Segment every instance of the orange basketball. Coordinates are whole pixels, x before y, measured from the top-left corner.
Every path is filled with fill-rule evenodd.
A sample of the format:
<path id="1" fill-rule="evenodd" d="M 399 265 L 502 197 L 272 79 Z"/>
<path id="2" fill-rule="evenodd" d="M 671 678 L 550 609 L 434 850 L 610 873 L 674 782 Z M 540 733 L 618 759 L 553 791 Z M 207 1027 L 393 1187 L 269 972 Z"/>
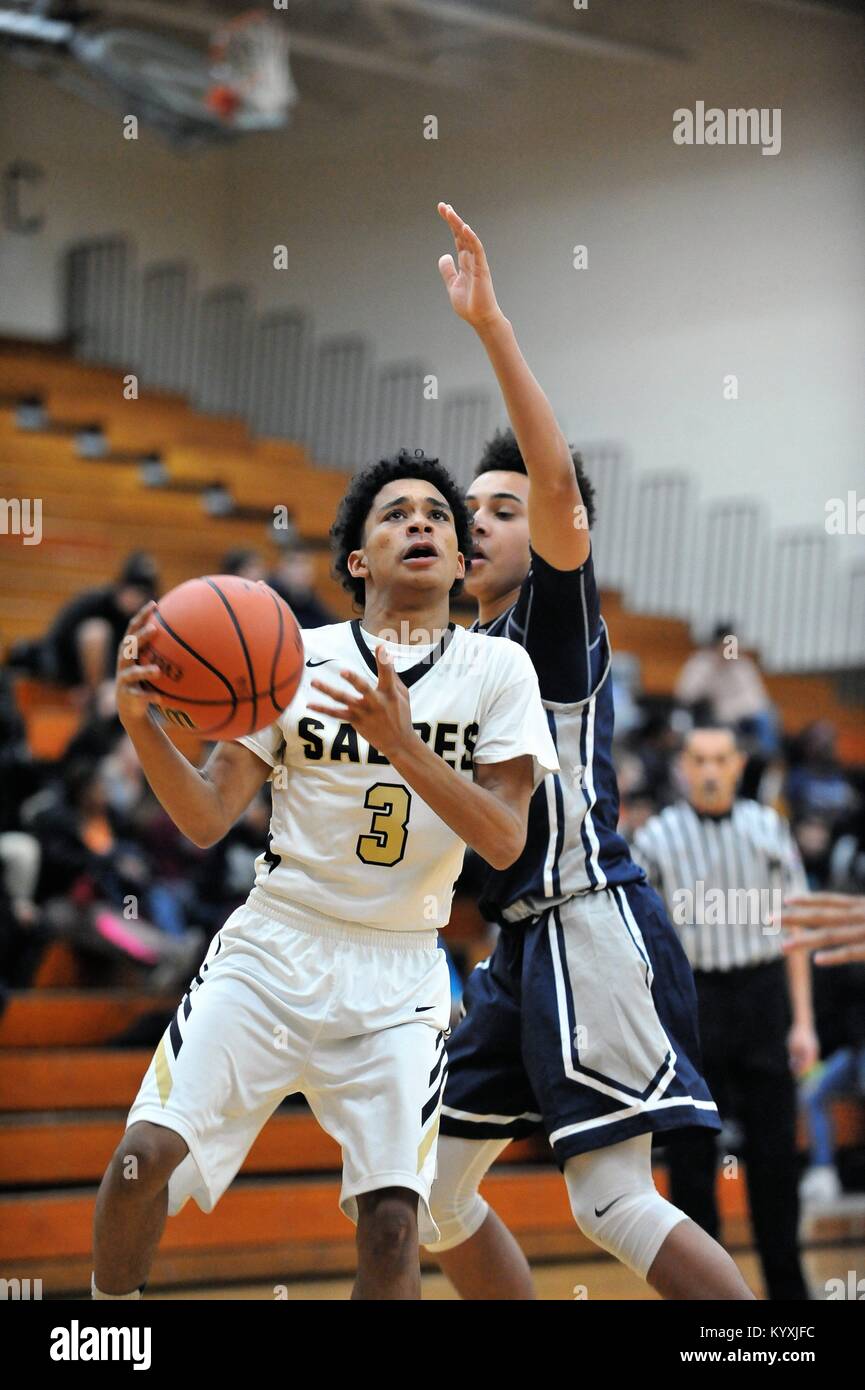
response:
<path id="1" fill-rule="evenodd" d="M 163 676 L 143 685 L 160 697 L 153 702 L 167 722 L 213 740 L 228 740 L 250 734 L 272 723 L 294 696 L 302 675 L 304 652 L 300 630 L 291 609 L 266 583 L 233 576 L 220 575 L 197 578 L 179 585 L 160 599 L 152 615 L 160 630 L 140 655 L 140 664 L 158 664 Z"/>

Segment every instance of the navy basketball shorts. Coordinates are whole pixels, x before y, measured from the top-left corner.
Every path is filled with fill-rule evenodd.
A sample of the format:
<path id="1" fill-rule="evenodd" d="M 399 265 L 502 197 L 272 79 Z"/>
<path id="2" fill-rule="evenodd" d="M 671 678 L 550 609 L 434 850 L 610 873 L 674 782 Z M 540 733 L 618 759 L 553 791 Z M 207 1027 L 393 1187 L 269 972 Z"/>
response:
<path id="1" fill-rule="evenodd" d="M 504 925 L 493 955 L 472 972 L 464 996 L 465 1013 L 448 1043 L 449 1067 L 441 1119 L 441 1134 L 481 1140 L 524 1137 L 543 1127 L 559 1161 L 649 1132 L 658 1133 L 695 1126 L 720 1130 L 717 1109 L 701 1073 L 696 994 L 690 965 L 658 894 L 644 882 L 578 895 L 520 924 Z"/>

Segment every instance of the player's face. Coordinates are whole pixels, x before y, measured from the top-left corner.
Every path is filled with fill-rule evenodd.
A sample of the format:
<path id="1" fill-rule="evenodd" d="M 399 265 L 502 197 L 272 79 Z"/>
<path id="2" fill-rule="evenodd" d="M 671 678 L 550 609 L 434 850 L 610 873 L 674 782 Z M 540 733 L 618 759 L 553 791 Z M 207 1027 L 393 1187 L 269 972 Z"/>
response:
<path id="1" fill-rule="evenodd" d="M 725 730 L 697 730 L 692 733 L 683 752 L 680 765 L 687 786 L 689 799 L 701 809 L 722 813 L 732 805 L 745 760 L 738 750 L 733 735 Z"/>
<path id="2" fill-rule="evenodd" d="M 491 470 L 474 479 L 467 493 L 467 504 L 472 514 L 474 549 L 465 585 L 466 591 L 479 602 L 492 602 L 521 585 L 530 568 L 528 506 L 529 481 L 525 475 L 503 470 Z"/>
<path id="3" fill-rule="evenodd" d="M 364 527 L 363 547 L 349 555 L 349 569 L 352 574 L 362 578 L 380 593 L 421 592 L 433 597 L 447 595 L 455 581 L 465 574 L 464 557 L 458 549 L 453 513 L 445 497 L 434 485 L 422 479 L 406 478 L 394 480 L 385 485 L 375 497 Z"/>

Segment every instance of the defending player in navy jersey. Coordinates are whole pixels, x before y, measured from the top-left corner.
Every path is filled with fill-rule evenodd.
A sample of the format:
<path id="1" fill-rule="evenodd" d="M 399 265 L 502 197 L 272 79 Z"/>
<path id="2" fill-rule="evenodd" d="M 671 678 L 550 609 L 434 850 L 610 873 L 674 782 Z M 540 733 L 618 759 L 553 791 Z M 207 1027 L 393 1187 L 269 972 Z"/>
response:
<path id="1" fill-rule="evenodd" d="M 534 663 L 560 766 L 532 795 L 526 848 L 512 865 L 490 872 L 481 902 L 487 916 L 502 926 L 494 954 L 472 973 L 465 992 L 465 1016 L 451 1038 L 433 1206 L 441 1240 L 429 1247 L 464 1298 L 532 1298 L 530 1267 L 512 1235 L 477 1192 L 485 1171 L 512 1139 L 544 1127 L 564 1174 L 575 1219 L 586 1234 L 669 1298 L 753 1298 L 733 1261 L 721 1247 L 656 1191 L 651 1170 L 652 1134 L 694 1125 L 719 1130 L 717 1110 L 700 1072 L 693 977 L 675 931 L 617 830 L 618 795 L 612 759 L 613 718 L 609 641 L 594 578 L 589 533 L 594 507 L 591 487 L 518 348 L 512 326 L 498 307 L 482 244 L 449 204 L 438 205 L 455 238 L 458 262 L 444 255 L 438 263 L 454 312 L 476 329 L 499 381 L 514 433 L 498 434 L 487 447 L 468 492 L 475 548 L 466 588 L 479 604 L 478 631 L 522 644 Z"/>

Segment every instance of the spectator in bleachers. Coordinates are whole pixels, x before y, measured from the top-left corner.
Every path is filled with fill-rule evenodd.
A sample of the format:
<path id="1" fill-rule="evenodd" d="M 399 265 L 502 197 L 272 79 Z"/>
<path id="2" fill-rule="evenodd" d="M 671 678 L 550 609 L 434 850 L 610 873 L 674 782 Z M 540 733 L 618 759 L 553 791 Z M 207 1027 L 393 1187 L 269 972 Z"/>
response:
<path id="1" fill-rule="evenodd" d="M 206 851 L 200 859 L 194 882 L 196 920 L 202 924 L 209 939 L 223 924 L 229 915 L 245 902 L 254 880 L 254 861 L 266 845 L 270 815 L 270 792 L 265 786 L 224 838 Z"/>
<path id="2" fill-rule="evenodd" d="M 112 583 L 81 593 L 63 607 L 43 639 L 15 644 L 10 654 L 9 665 L 27 671 L 38 678 L 72 688 L 81 700 L 92 702 L 102 684 L 113 679 L 118 648 L 131 616 L 158 593 L 158 573 L 154 559 L 146 552 L 134 552 L 127 559 L 118 576 Z"/>
<path id="3" fill-rule="evenodd" d="M 808 888 L 812 891 L 818 891 L 828 887 L 832 841 L 832 828 L 823 817 L 807 816 L 793 822 L 791 827 L 802 861 L 808 881 Z"/>
<path id="4" fill-rule="evenodd" d="M 865 894 L 865 809 L 860 808 L 858 816 L 847 831 L 839 836 L 833 847 L 830 862 L 828 887 L 835 892 L 849 894 Z"/>
<path id="5" fill-rule="evenodd" d="M 152 970 L 154 988 L 184 980 L 203 945 L 202 932 L 190 928 L 179 941 L 172 931 L 159 929 L 163 906 L 159 895 L 152 892 L 154 877 L 146 852 L 136 840 L 130 819 L 111 805 L 105 765 L 69 759 L 63 764 L 59 780 L 36 800 L 36 807 L 24 807 L 23 814 L 30 833 L 40 842 L 41 858 L 37 895 L 44 923 L 60 936 L 89 953 L 135 962 Z"/>
<path id="6" fill-rule="evenodd" d="M 679 738 L 671 726 L 669 714 L 655 707 L 647 707 L 644 702 L 639 725 L 630 732 L 627 737 L 616 742 L 615 749 L 617 768 L 621 768 L 623 779 L 619 784 L 622 796 L 649 797 L 654 804 L 652 809 L 657 812 L 673 801 L 681 791 L 674 783 L 674 768 L 680 745 Z"/>
<path id="7" fill-rule="evenodd" d="M 832 724 L 821 719 L 808 725 L 791 745 L 790 752 L 791 766 L 786 780 L 785 794 L 792 820 L 814 817 L 823 820 L 837 829 L 855 813 L 858 799 L 849 777 L 837 756 L 835 747 L 836 733 Z"/>
<path id="8" fill-rule="evenodd" d="M 319 599 L 314 590 L 314 568 L 311 550 L 300 541 L 283 552 L 274 570 L 268 577 L 267 582 L 290 606 L 301 628 L 313 628 L 323 626 L 336 621 L 335 617 Z"/>
<path id="9" fill-rule="evenodd" d="M 227 552 L 223 558 L 220 573 L 257 581 L 266 579 L 267 568 L 264 559 L 259 552 L 252 549 L 234 548 Z"/>
<path id="10" fill-rule="evenodd" d="M 719 624 L 708 641 L 686 661 L 677 678 L 674 694 L 677 703 L 691 712 L 696 722 L 707 720 L 733 726 L 746 745 L 754 745 L 765 759 L 771 757 L 778 748 L 778 732 L 775 711 L 756 664 L 748 655 L 738 653 L 738 646 L 731 640 L 735 634 L 731 624 Z"/>
<path id="11" fill-rule="evenodd" d="M 32 836 L 19 831 L 6 831 L 0 835 L 0 1014 L 2 1014 L 8 989 L 26 987 L 31 983 L 48 937 L 35 901 L 40 861 L 39 842 Z"/>
<path id="12" fill-rule="evenodd" d="M 15 699 L 14 686 L 8 671 L 0 669 L 0 833 L 18 827 L 18 810 L 25 797 L 35 790 L 38 773 L 27 743 L 25 724 Z"/>

